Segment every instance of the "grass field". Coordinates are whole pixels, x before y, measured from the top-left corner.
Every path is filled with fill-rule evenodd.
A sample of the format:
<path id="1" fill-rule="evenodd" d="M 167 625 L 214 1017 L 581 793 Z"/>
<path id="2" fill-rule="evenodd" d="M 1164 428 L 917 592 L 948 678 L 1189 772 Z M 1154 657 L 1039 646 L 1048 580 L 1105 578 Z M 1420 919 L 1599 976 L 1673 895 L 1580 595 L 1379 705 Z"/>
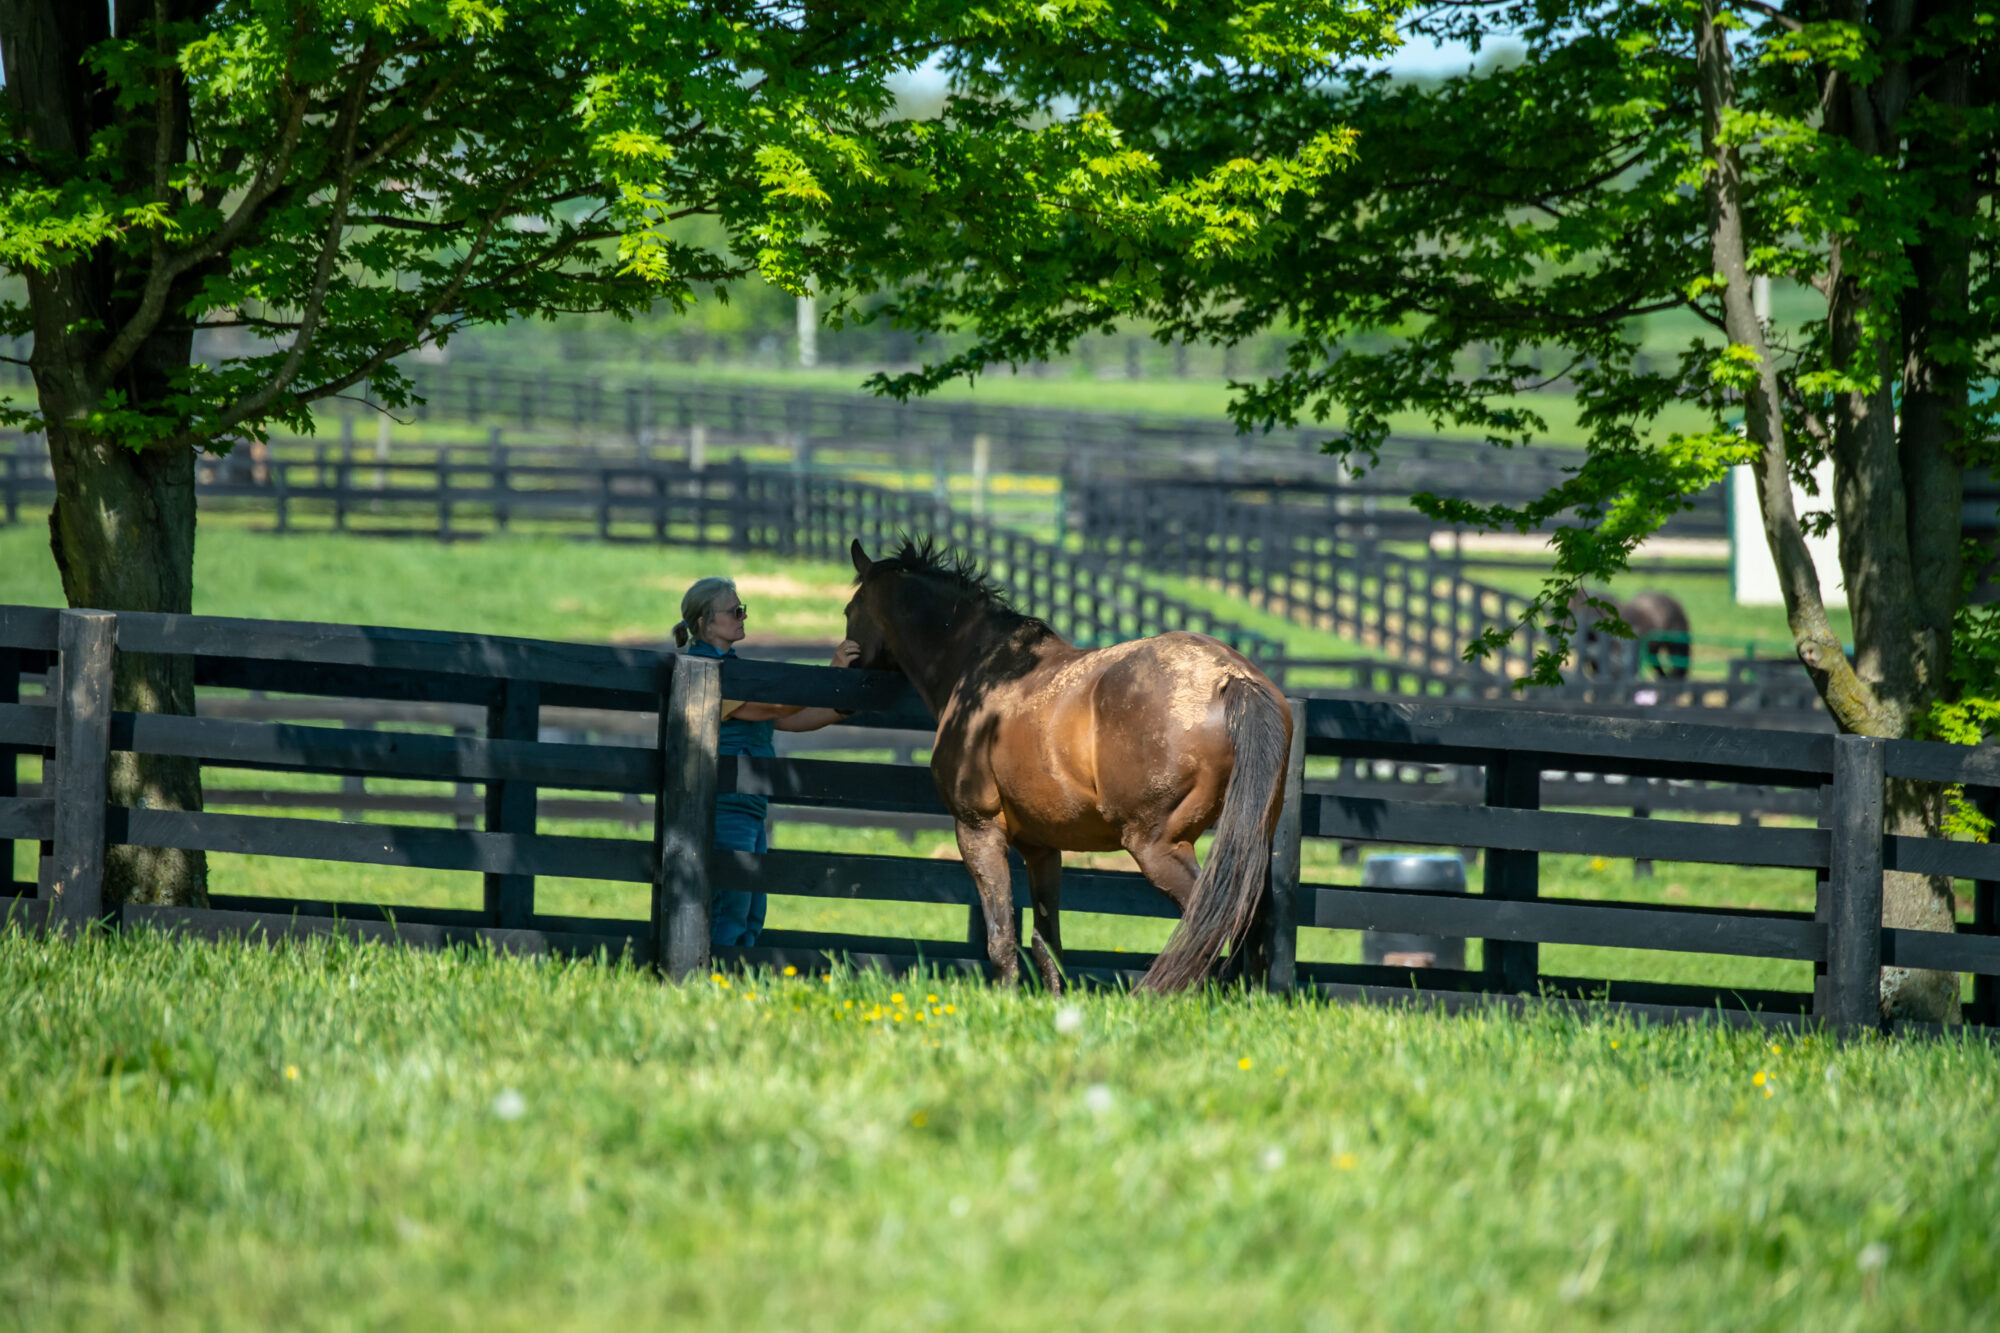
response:
<path id="1" fill-rule="evenodd" d="M 153 936 L 40 943 L 5 933 L 0 949 L 0 1322 L 18 1329 L 789 1327 L 798 1328 L 1823 1329 L 1974 1328 L 2000 1316 L 1992 1219 L 2000 1208 L 2000 1059 L 1984 1044 L 1803 1039 L 1543 1017 L 1458 1019 L 1239 996 L 1045 998 L 941 981 L 842 975 L 829 984 L 764 976 L 668 988 L 633 970 L 324 944 L 274 950 L 181 943 Z"/>

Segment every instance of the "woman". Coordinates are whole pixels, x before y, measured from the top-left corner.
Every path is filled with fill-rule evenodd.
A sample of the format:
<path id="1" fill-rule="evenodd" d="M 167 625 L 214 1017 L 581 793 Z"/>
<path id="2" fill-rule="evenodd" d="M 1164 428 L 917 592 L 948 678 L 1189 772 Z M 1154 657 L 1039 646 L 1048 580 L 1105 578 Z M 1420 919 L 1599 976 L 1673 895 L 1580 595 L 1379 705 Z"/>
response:
<path id="1" fill-rule="evenodd" d="M 683 596 L 680 621 L 673 630 L 675 643 L 694 655 L 725 659 L 736 656 L 733 646 L 744 638 L 748 611 L 731 579 L 711 577 L 696 581 Z M 724 755 L 774 756 L 773 731 L 806 732 L 828 726 L 845 716 L 835 710 L 724 699 L 718 753 Z M 765 823 L 768 801 L 762 796 L 727 794 L 717 797 L 715 848 L 761 854 L 768 850 Z M 764 893 L 717 892 L 711 906 L 711 941 L 714 946 L 753 945 L 762 931 L 768 899 Z M 830 665 L 844 668 L 854 663 L 860 648 L 851 641 L 840 643 Z"/>

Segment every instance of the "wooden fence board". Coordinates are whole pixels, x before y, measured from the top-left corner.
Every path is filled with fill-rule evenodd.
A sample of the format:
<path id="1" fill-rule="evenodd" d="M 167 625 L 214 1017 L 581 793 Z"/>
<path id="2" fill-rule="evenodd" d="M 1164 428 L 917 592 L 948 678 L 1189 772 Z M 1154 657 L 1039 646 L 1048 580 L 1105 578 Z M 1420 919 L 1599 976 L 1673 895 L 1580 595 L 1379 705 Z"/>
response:
<path id="1" fill-rule="evenodd" d="M 1880 933 L 1881 945 L 1880 964 L 2000 976 L 2000 937 L 1961 933 L 1938 932 L 1884 927 Z"/>
<path id="2" fill-rule="evenodd" d="M 51 707 L 11 702 L 0 703 L 0 743 L 46 749 L 53 747 L 55 740 L 55 710 Z"/>
<path id="3" fill-rule="evenodd" d="M 52 798 L 11 797 L 0 800 L 0 840 L 9 839 L 47 840 L 53 838 L 55 821 L 54 802 Z M 11 878 L 12 865 L 0 866 L 0 877 Z"/>
<path id="4" fill-rule="evenodd" d="M 0 605 L 0 647 L 47 651 L 54 651 L 57 646 L 58 611 L 54 608 L 7 605 Z"/>
<path id="5" fill-rule="evenodd" d="M 1313 923 L 1324 928 L 1375 930 L 1424 935 L 1815 960 L 1825 956 L 1825 926 L 1797 917 L 1728 914 L 1578 900 L 1539 899 L 1531 901 L 1496 900 L 1482 895 L 1320 887 L 1316 892 Z"/>
<path id="6" fill-rule="evenodd" d="M 1883 869 L 1979 880 L 2000 880 L 2000 845 L 1898 835 L 1886 835 L 1883 840 Z"/>
<path id="7" fill-rule="evenodd" d="M 231 768 L 473 782 L 511 780 L 565 789 L 649 792 L 657 785 L 657 754 L 648 748 L 438 736 L 406 732 L 370 731 L 156 714 L 117 713 L 113 717 L 112 748 L 156 755 L 180 755 Z"/>
<path id="8" fill-rule="evenodd" d="M 1783 867 L 1812 868 L 1826 865 L 1827 838 L 1824 830 L 1747 827 L 1531 810 L 1519 810 L 1353 797 L 1308 798 L 1304 813 L 1307 831 L 1320 837 L 1402 844 L 1486 848 L 1525 852 L 1597 855 L 1645 859 Z M 1690 837 L 1689 828 L 1699 828 L 1700 837 Z"/>
<path id="9" fill-rule="evenodd" d="M 114 807 L 107 812 L 109 841 L 135 845 L 474 872 L 512 873 L 645 883 L 653 878 L 652 848 L 636 839 L 501 834 L 388 825 L 155 810 L 125 810 Z"/>
<path id="10" fill-rule="evenodd" d="M 1397 703 L 1312 699 L 1308 708 L 1308 739 L 1419 747 L 1442 759 L 1448 753 L 1531 751 L 1573 757 L 1566 767 L 1587 756 L 1616 761 L 1662 761 L 1693 777 L 1705 766 L 1756 772 L 1775 782 L 1780 774 L 1831 772 L 1831 737 L 1810 733 L 1617 718 L 1592 717 L 1509 708 L 1459 706 L 1421 702 Z"/>
<path id="11" fill-rule="evenodd" d="M 946 814 L 930 770 L 913 766 L 746 756 L 721 756 L 718 763 L 718 783 L 720 792 L 767 796 L 771 801 L 803 806 L 857 807 L 872 810 Z"/>
<path id="12" fill-rule="evenodd" d="M 658 672 L 658 652 L 528 639 L 375 626 L 251 620 L 129 612 L 120 615 L 121 642 L 128 651 L 278 660 L 332 665 L 373 667 L 540 681 L 553 684 L 644 691 Z"/>

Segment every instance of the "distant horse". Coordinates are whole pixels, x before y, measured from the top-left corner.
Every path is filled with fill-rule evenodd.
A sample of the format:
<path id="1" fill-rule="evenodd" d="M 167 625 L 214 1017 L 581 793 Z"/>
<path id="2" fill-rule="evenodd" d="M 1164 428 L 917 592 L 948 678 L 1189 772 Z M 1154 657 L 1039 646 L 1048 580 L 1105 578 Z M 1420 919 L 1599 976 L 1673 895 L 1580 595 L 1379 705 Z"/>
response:
<path id="1" fill-rule="evenodd" d="M 1008 984 L 1019 982 L 1017 927 L 1006 850 L 1013 845 L 1026 864 L 1034 911 L 1032 958 L 1050 989 L 1061 988 L 1058 912 L 1062 850 L 1127 850 L 1147 879 L 1182 910 L 1181 924 L 1140 985 L 1159 992 L 1178 989 L 1207 976 L 1226 945 L 1241 950 L 1262 904 L 1271 839 L 1280 810 L 1292 719 L 1284 696 L 1246 658 L 1210 637 L 1180 631 L 1086 652 L 1063 640 L 1043 621 L 1018 613 L 977 565 L 926 540 L 904 543 L 894 556 L 871 561 L 857 539 L 850 548 L 858 587 L 846 610 L 848 637 L 860 645 L 859 668 L 902 669 L 939 720 L 931 767 L 984 910 L 989 958 Z M 1205 867 L 1195 859 L 1194 842 L 1213 825 L 1217 833 Z"/>
<path id="2" fill-rule="evenodd" d="M 1650 668 L 1661 678 L 1679 680 L 1688 677 L 1690 657 L 1689 619 L 1679 600 L 1658 591 L 1643 591 L 1622 603 L 1613 603 L 1615 612 L 1635 635 L 1639 671 Z M 1618 653 L 1621 641 L 1596 629 L 1604 614 L 1587 604 L 1585 593 L 1581 590 L 1572 596 L 1571 607 L 1576 619 L 1577 662 L 1585 674 L 1617 674 L 1605 671 Z M 1600 593 L 1599 600 L 1611 600 Z"/>

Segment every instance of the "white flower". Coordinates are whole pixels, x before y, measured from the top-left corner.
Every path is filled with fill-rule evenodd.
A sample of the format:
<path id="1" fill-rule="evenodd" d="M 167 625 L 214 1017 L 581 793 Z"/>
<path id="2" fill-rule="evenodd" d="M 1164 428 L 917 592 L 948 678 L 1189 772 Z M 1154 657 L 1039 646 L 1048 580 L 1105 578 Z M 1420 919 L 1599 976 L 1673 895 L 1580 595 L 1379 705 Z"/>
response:
<path id="1" fill-rule="evenodd" d="M 1083 1094 L 1084 1105 L 1092 1114 L 1100 1117 L 1110 1112 L 1115 1104 L 1115 1095 L 1110 1087 L 1103 1083 L 1096 1083 L 1089 1086 Z"/>
<path id="2" fill-rule="evenodd" d="M 1054 1024 L 1056 1032 L 1061 1035 L 1072 1035 L 1081 1029 L 1083 1022 L 1082 1010 L 1074 1005 L 1064 1005 L 1056 1012 Z"/>
<path id="3" fill-rule="evenodd" d="M 1270 1145 L 1264 1149 L 1259 1159 L 1259 1164 L 1265 1172 L 1275 1172 L 1284 1166 L 1286 1159 L 1286 1154 L 1284 1148 L 1278 1145 Z"/>
<path id="4" fill-rule="evenodd" d="M 509 1087 L 501 1090 L 494 1099 L 491 1108 L 493 1114 L 501 1120 L 510 1121 L 519 1120 L 526 1112 L 526 1103 L 524 1097 L 516 1089 Z"/>

